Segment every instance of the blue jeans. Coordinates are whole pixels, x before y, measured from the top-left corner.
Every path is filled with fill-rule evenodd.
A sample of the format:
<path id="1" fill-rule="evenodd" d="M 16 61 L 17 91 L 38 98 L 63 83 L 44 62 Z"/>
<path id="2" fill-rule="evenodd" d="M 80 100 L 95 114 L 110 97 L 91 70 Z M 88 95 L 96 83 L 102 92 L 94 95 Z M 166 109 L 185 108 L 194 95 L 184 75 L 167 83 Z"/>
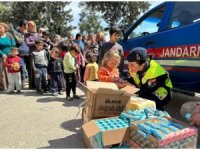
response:
<path id="1" fill-rule="evenodd" d="M 47 91 L 48 87 L 47 71 L 47 68 L 36 68 L 37 70 L 37 72 L 35 72 L 35 83 L 37 91 Z"/>

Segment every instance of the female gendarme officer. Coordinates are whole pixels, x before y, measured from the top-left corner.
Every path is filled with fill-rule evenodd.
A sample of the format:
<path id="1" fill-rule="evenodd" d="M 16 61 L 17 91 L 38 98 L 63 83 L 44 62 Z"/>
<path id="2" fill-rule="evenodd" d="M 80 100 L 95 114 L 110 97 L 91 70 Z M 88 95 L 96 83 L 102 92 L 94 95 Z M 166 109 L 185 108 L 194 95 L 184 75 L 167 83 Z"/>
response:
<path id="1" fill-rule="evenodd" d="M 155 101 L 156 105 L 156 109 L 163 110 L 163 106 L 167 104 L 171 99 L 171 94 L 172 84 L 169 78 L 169 76 L 168 72 L 164 70 L 164 68 L 159 65 L 156 61 L 152 60 L 150 55 L 147 55 L 147 50 L 141 47 L 137 47 L 130 51 L 127 57 L 128 62 L 128 66 L 129 72 L 131 77 L 127 80 L 138 88 L 140 89 L 138 93 L 140 97 Z"/>

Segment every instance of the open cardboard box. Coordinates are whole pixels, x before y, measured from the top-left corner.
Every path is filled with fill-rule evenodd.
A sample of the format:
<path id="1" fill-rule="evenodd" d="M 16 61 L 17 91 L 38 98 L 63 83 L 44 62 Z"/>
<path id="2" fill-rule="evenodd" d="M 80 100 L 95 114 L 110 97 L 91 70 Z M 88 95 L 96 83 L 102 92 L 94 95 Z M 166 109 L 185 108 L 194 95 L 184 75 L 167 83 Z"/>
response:
<path id="1" fill-rule="evenodd" d="M 114 83 L 103 82 L 93 81 L 87 81 L 86 83 L 87 87 L 86 100 L 86 106 L 88 110 L 88 112 L 92 118 L 103 117 L 109 117 L 118 116 L 125 108 L 130 99 L 131 95 L 134 95 L 139 89 L 136 88 L 131 86 L 127 86 L 121 89 L 118 89 L 117 85 Z"/>
<path id="2" fill-rule="evenodd" d="M 87 147 L 90 148 L 109 148 L 111 145 L 125 142 L 129 142 L 130 138 L 130 127 L 126 127 L 118 129 L 111 130 L 105 131 L 101 131 L 95 122 L 97 120 L 93 120 L 86 123 L 82 126 L 83 130 L 84 141 Z M 111 117 L 114 118 L 116 117 Z"/>

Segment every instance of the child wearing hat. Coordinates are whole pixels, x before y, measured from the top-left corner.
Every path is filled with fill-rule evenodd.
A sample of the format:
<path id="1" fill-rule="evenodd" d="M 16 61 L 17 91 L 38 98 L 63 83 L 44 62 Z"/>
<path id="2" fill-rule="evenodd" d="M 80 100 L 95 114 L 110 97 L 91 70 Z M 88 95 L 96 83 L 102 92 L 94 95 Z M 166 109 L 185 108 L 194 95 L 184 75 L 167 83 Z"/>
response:
<path id="1" fill-rule="evenodd" d="M 20 69 L 23 65 L 24 64 L 22 60 L 18 55 L 19 54 L 18 49 L 19 48 L 13 47 L 11 49 L 11 53 L 7 58 L 5 64 L 7 68 L 8 72 L 8 88 L 9 94 L 13 94 L 14 92 L 15 87 L 16 85 L 17 93 L 19 93 L 21 92 L 21 78 Z"/>
<path id="2" fill-rule="evenodd" d="M 138 88 L 140 88 L 140 90 L 138 93 L 140 97 L 147 98 L 147 99 L 155 101 L 157 109 L 162 110 L 163 110 L 163 106 L 167 104 L 171 99 L 171 94 L 172 84 L 167 71 L 155 61 L 151 59 L 151 56 L 147 54 L 147 50 L 141 47 L 137 47 L 132 50 L 129 53 L 127 57 L 128 63 L 128 67 L 130 76 L 131 76 L 128 81 L 133 84 Z"/>

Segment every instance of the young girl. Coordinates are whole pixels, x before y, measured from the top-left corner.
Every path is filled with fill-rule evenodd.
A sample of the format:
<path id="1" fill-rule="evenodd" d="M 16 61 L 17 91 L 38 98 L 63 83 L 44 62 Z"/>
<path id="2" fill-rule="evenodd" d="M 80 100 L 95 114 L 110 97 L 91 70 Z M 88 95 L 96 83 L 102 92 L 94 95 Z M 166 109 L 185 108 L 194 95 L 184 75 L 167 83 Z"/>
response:
<path id="1" fill-rule="evenodd" d="M 121 58 L 118 51 L 114 49 L 112 49 L 108 51 L 103 58 L 100 70 L 98 72 L 98 80 L 102 82 L 113 82 L 117 84 L 119 88 L 121 88 L 125 86 L 123 83 L 122 79 L 120 79 L 119 74 L 118 68 L 117 68 L 120 62 L 120 58 Z"/>
<path id="2" fill-rule="evenodd" d="M 86 66 L 85 72 L 84 75 L 84 83 L 89 80 L 90 81 L 96 81 L 98 80 L 98 76 L 97 73 L 99 68 L 97 62 L 96 64 L 96 59 L 94 54 L 92 53 L 88 53 L 86 56 L 86 58 L 88 61 L 89 62 Z"/>

